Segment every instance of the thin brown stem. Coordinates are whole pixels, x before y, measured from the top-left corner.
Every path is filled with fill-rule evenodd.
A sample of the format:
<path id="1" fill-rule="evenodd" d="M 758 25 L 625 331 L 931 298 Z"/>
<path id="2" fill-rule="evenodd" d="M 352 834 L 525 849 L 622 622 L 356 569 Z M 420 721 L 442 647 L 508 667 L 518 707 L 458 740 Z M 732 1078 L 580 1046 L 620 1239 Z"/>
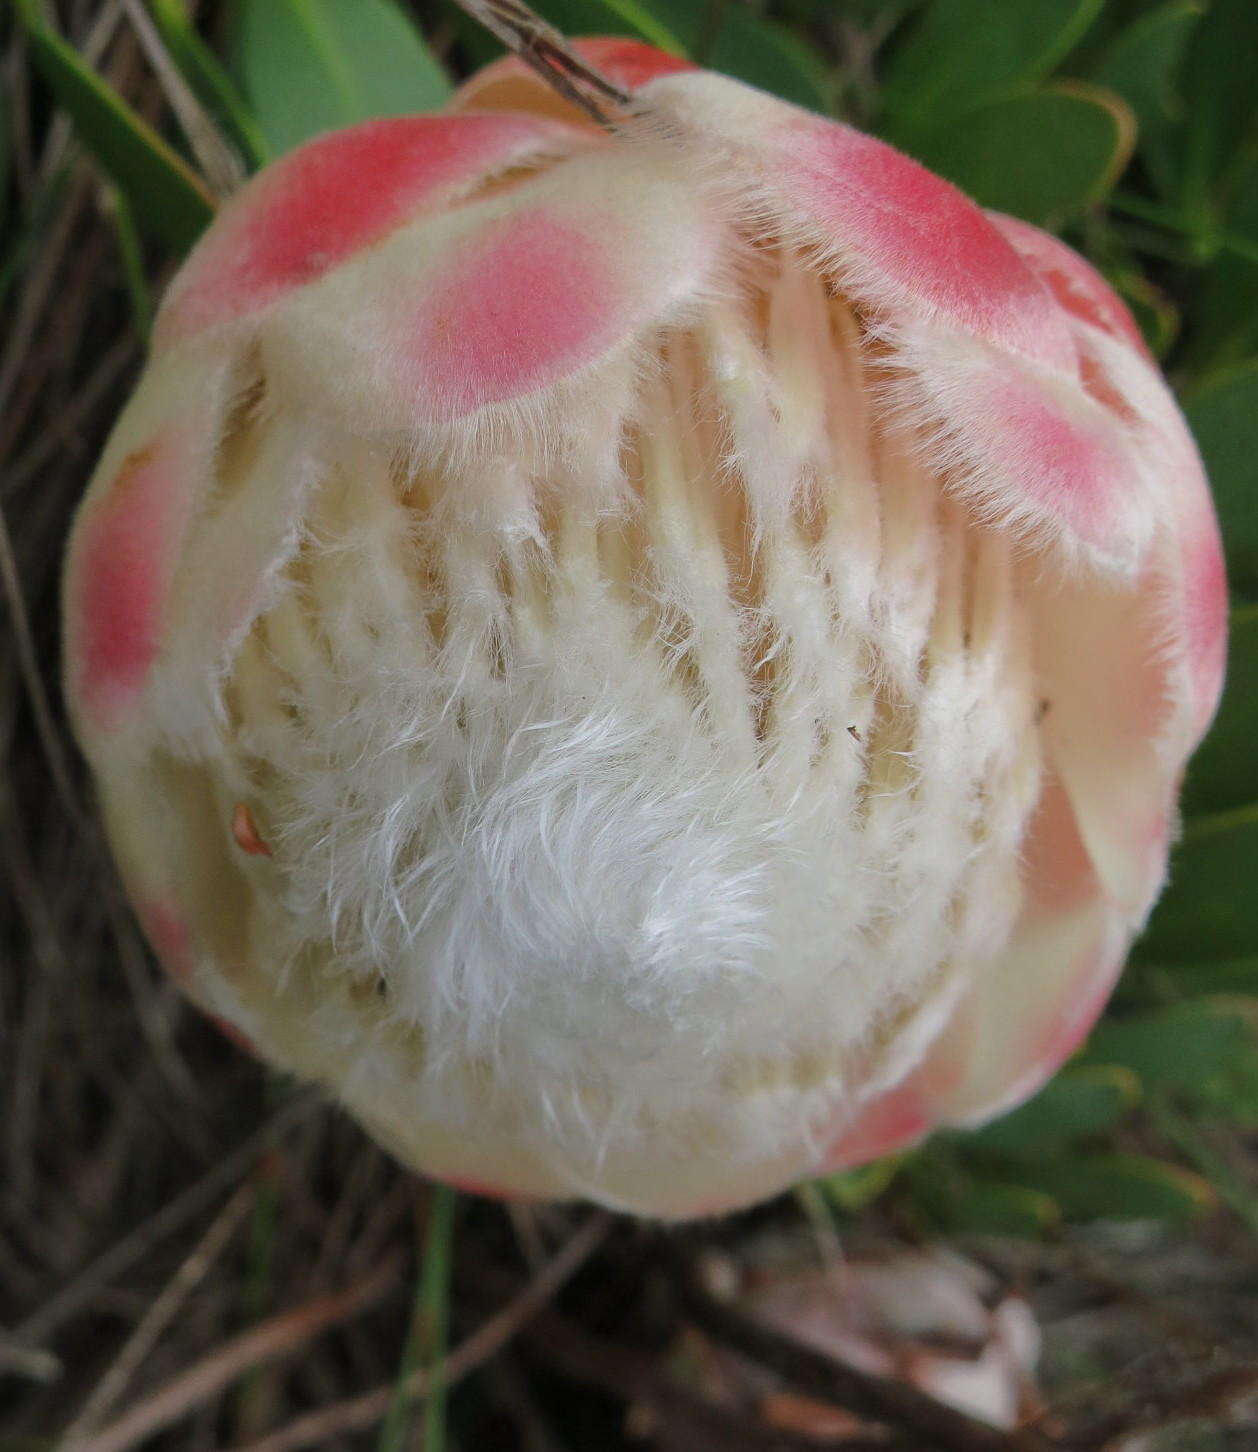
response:
<path id="1" fill-rule="evenodd" d="M 545 1264 L 524 1289 L 457 1346 L 445 1359 L 430 1369 L 420 1368 L 411 1373 L 402 1389 L 409 1401 L 421 1400 L 434 1376 L 447 1388 L 494 1356 L 537 1314 L 605 1239 L 612 1224 L 610 1217 L 598 1212 L 592 1216 L 555 1256 Z M 326 1446 L 335 1438 L 366 1429 L 385 1417 L 398 1388 L 391 1382 L 353 1398 L 302 1416 L 237 1452 L 296 1452 L 305 1447 Z"/>
<path id="2" fill-rule="evenodd" d="M 380 1298 L 397 1281 L 401 1258 L 392 1255 L 366 1276 L 337 1293 L 322 1296 L 268 1320 L 233 1339 L 189 1367 L 93 1436 L 64 1445 L 64 1452 L 125 1452 L 212 1399 L 248 1371 L 300 1348 L 327 1329 L 355 1315 Z"/>
<path id="3" fill-rule="evenodd" d="M 560 95 L 583 110 L 602 126 L 611 127 L 614 123 L 614 111 L 608 111 L 608 102 L 616 110 L 624 110 L 631 102 L 630 95 L 576 55 L 560 32 L 539 16 L 522 0 L 456 0 L 462 9 L 484 26 L 512 52 L 536 71 Z"/>

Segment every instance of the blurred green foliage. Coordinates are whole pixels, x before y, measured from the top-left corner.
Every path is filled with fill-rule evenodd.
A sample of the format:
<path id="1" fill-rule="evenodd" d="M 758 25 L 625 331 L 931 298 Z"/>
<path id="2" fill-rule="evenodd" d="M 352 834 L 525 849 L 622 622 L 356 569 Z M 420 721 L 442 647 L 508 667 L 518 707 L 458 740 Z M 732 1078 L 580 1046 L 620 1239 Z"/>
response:
<path id="1" fill-rule="evenodd" d="M 1053 229 L 1091 257 L 1126 299 L 1180 391 L 1211 475 L 1221 513 L 1235 602 L 1230 688 L 1213 734 L 1188 773 L 1183 836 L 1166 893 L 1110 1013 L 1079 1058 L 1021 1110 L 976 1133 L 940 1135 L 914 1153 L 822 1182 L 839 1213 L 855 1212 L 880 1195 L 903 1195 L 912 1213 L 951 1228 L 1042 1234 L 1069 1218 L 1104 1216 L 1183 1218 L 1213 1206 L 1219 1192 L 1258 1226 L 1258 1213 L 1220 1168 L 1208 1140 L 1216 1130 L 1258 1129 L 1258 535 L 1258 94 L 1258 4 L 1250 0 L 706 0 L 535 0 L 536 9 L 568 32 L 631 35 L 882 134 L 989 204 Z M 172 59 L 250 167 L 331 126 L 440 105 L 456 79 L 500 49 L 449 0 L 429 0 L 421 21 L 396 0 L 230 0 L 226 44 L 193 28 L 182 0 L 148 0 Z M 38 69 L 153 246 L 181 254 L 210 217 L 210 201 L 192 163 L 112 93 L 49 24 L 37 0 L 12 0 Z M 38 216 L 19 219 L 0 263 L 0 288 L 40 225 Z"/>

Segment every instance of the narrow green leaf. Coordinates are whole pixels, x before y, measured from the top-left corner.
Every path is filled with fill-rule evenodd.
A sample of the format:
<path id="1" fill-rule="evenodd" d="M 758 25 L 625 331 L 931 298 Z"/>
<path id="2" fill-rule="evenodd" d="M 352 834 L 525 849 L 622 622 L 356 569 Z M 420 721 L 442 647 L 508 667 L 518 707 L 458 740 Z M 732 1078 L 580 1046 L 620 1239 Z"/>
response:
<path id="1" fill-rule="evenodd" d="M 1046 78 L 1091 26 L 1100 11 L 1103 0 L 1019 0 L 1015 3 L 994 4 L 989 0 L 932 0 L 902 43 L 895 50 L 885 73 L 883 96 L 888 115 L 888 130 L 894 139 L 906 140 L 943 122 L 1010 96 Z"/>
<path id="2" fill-rule="evenodd" d="M 1170 1163 L 1145 1156 L 1116 1154 L 1089 1156 L 1070 1156 L 1027 1164 L 1023 1175 L 1026 1186 L 1053 1198 L 1067 1217 L 1076 1220 L 1109 1219 L 1146 1219 L 1182 1221 L 1215 1207 L 1216 1194 L 1204 1178 Z"/>
<path id="3" fill-rule="evenodd" d="M 1255 865 L 1258 861 L 1258 803 L 1233 811 L 1198 817 L 1186 825 L 1184 838 L 1172 856 L 1170 887 L 1160 902 L 1139 948 L 1141 961 L 1157 963 L 1220 962 L 1258 953 L 1258 894 L 1255 890 Z"/>
<path id="4" fill-rule="evenodd" d="M 1212 235 L 1210 242 L 1217 250 L 1188 300 L 1190 315 L 1182 367 L 1189 376 L 1211 378 L 1258 355 L 1258 165 L 1251 170 L 1242 193 L 1227 216 L 1225 229 Z"/>
<path id="5" fill-rule="evenodd" d="M 1192 33 L 1205 7 L 1204 0 L 1170 0 L 1137 17 L 1115 37 L 1092 74 L 1092 79 L 1120 94 L 1132 108 L 1140 125 L 1137 149 L 1158 191 L 1166 198 L 1176 194 L 1183 162 L 1182 129 L 1187 111 L 1177 87 L 1178 75 Z"/>
<path id="6" fill-rule="evenodd" d="M 33 0 L 16 0 L 18 13 L 25 24 L 34 61 L 58 101 L 70 115 L 80 139 L 114 181 L 142 224 L 177 251 L 185 251 L 209 222 L 213 212 L 213 200 L 196 174 L 103 80 L 88 68 L 74 49 L 40 20 Z"/>
<path id="7" fill-rule="evenodd" d="M 1044 1192 L 1021 1185 L 978 1179 L 951 1199 L 942 1215 L 948 1229 L 959 1233 L 1006 1235 L 1034 1238 L 1050 1233 L 1061 1224 L 1062 1212 L 1056 1200 Z"/>
<path id="8" fill-rule="evenodd" d="M 116 187 L 111 187 L 108 192 L 106 208 L 114 229 L 131 308 L 133 325 L 143 346 L 147 347 L 153 314 L 152 298 L 144 266 L 140 244 L 131 207 Z"/>
<path id="9" fill-rule="evenodd" d="M 1112 1129 L 1141 1094 L 1137 1075 L 1118 1064 L 1105 1064 L 1069 1069 L 1057 1075 L 1035 1097 L 1015 1111 L 964 1137 L 963 1144 L 1019 1155 L 1032 1154 Z"/>
<path id="10" fill-rule="evenodd" d="M 1188 396 L 1185 410 L 1202 454 L 1221 521 L 1229 574 L 1233 586 L 1250 598 L 1258 596 L 1258 359 L 1252 359 L 1213 378 Z"/>
<path id="11" fill-rule="evenodd" d="M 1195 998 L 1152 1013 L 1103 1021 L 1092 1033 L 1085 1052 L 1088 1064 L 1121 1066 L 1137 1076 L 1146 1087 L 1193 1090 L 1212 1079 L 1226 1076 L 1233 1068 L 1254 1055 L 1251 1034 L 1243 1017 L 1227 1004 L 1208 998 Z"/>
<path id="12" fill-rule="evenodd" d="M 201 39 L 189 17 L 184 0 L 148 0 L 149 8 L 165 45 L 186 81 L 228 130 L 253 170 L 261 166 L 269 159 L 269 149 L 256 121 L 233 82 L 213 52 Z"/>
<path id="13" fill-rule="evenodd" d="M 1035 94 L 993 103 L 940 126 L 914 143 L 914 154 L 926 165 L 950 179 L 980 203 L 1045 226 L 1103 197 L 1126 165 L 1134 135 L 1134 123 L 1124 102 L 1114 94 L 1095 87 L 1065 83 Z"/>
<path id="14" fill-rule="evenodd" d="M 451 1187 L 436 1183 L 432 1188 L 422 1264 L 411 1320 L 395 1385 L 393 1397 L 376 1445 L 379 1452 L 402 1452 L 407 1446 L 420 1445 L 427 1452 L 441 1452 L 445 1445 L 445 1387 L 434 1371 L 446 1354 L 454 1219 L 458 1195 Z M 420 1365 L 428 1369 L 430 1380 L 425 1393 L 422 1441 L 414 1444 L 407 1432 L 413 1395 L 409 1385 L 412 1374 Z"/>
<path id="15" fill-rule="evenodd" d="M 403 115 L 430 110 L 442 104 L 452 88 L 447 76 L 405 14 L 390 0 L 238 0 L 234 41 L 235 67 L 266 143 L 279 154 L 322 132 L 374 117 Z"/>
<path id="16" fill-rule="evenodd" d="M 1241 1178 L 1229 1157 L 1219 1153 L 1205 1138 L 1198 1123 L 1178 1111 L 1162 1097 L 1155 1097 L 1150 1107 L 1156 1121 L 1174 1145 L 1209 1179 L 1211 1186 L 1253 1232 L 1258 1235 L 1258 1199 L 1246 1177 Z"/>
<path id="17" fill-rule="evenodd" d="M 1258 679 L 1258 606 L 1248 606 L 1234 612 L 1229 637 L 1227 682 L 1219 713 L 1206 739 L 1189 764 L 1181 809 L 1188 819 L 1239 807 L 1258 799 Z M 1258 385 L 1254 390 L 1253 407 L 1258 411 Z M 1255 516 L 1255 539 L 1258 544 L 1258 514 Z M 1254 429 L 1254 445 L 1258 449 L 1258 426 Z"/>

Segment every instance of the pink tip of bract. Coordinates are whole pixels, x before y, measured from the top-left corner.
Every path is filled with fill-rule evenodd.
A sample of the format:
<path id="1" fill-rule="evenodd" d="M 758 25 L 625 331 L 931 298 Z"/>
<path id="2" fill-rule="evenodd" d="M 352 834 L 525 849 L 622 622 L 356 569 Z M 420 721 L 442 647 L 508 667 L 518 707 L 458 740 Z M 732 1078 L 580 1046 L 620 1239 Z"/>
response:
<path id="1" fill-rule="evenodd" d="M 1076 318 L 1128 343 L 1147 356 L 1147 349 L 1139 329 L 1128 310 L 1101 276 L 1084 258 L 1050 234 L 1016 218 L 988 211 L 987 218 L 1011 243 L 1019 254 L 1048 287 L 1059 306 Z"/>
<path id="2" fill-rule="evenodd" d="M 235 198 L 186 264 L 159 319 L 159 342 L 188 335 L 262 307 L 386 236 L 415 212 L 554 142 L 564 129 L 553 123 L 517 115 L 420 116 L 369 121 L 313 140 L 272 165 Z"/>
<path id="3" fill-rule="evenodd" d="M 1194 725 L 1199 732 L 1204 731 L 1216 709 L 1223 685 L 1226 658 L 1228 595 L 1223 553 L 1212 512 L 1207 508 L 1202 511 L 1196 530 L 1186 530 L 1183 551 L 1185 632 L 1194 703 Z"/>
<path id="4" fill-rule="evenodd" d="M 1073 354 L 1049 296 L 1015 251 L 975 204 L 950 184 L 887 144 L 844 125 L 800 122 L 782 140 L 783 162 L 799 189 L 800 203 L 825 224 L 837 247 L 854 250 L 863 266 L 881 275 L 885 285 L 980 337 L 1058 369 L 1073 366 Z"/>
<path id="5" fill-rule="evenodd" d="M 515 1200 L 530 1198 L 518 1196 L 512 1191 L 482 1180 L 474 1178 L 446 1175 L 441 1175 L 440 1181 L 462 1194 L 497 1200 Z"/>
<path id="6" fill-rule="evenodd" d="M 908 1148 L 930 1131 L 935 1121 L 934 1109 L 917 1082 L 911 1079 L 877 1096 L 861 1109 L 854 1121 L 846 1124 L 838 1140 L 823 1157 L 824 1171 L 829 1173 L 858 1166 L 867 1162 Z"/>
<path id="7" fill-rule="evenodd" d="M 578 229 L 539 210 L 514 214 L 495 226 L 470 255 L 461 257 L 432 286 L 415 324 L 413 350 L 419 392 L 443 418 L 457 418 L 485 404 L 503 401 L 539 387 L 597 354 L 616 327 L 605 300 L 615 294 L 611 268 L 592 232 Z"/>
<path id="8" fill-rule="evenodd" d="M 178 478 L 179 450 L 168 437 L 126 457 L 103 498 L 92 504 L 77 541 L 70 572 L 70 682 L 78 707 L 97 730 L 109 730 L 121 724 L 138 699 L 159 646 L 173 539 L 182 524 L 184 491 Z"/>
<path id="9" fill-rule="evenodd" d="M 192 976 L 193 962 L 191 932 L 179 908 L 170 902 L 158 899 L 139 899 L 137 903 L 136 912 L 142 929 L 149 944 L 161 965 L 179 982 L 186 984 Z"/>

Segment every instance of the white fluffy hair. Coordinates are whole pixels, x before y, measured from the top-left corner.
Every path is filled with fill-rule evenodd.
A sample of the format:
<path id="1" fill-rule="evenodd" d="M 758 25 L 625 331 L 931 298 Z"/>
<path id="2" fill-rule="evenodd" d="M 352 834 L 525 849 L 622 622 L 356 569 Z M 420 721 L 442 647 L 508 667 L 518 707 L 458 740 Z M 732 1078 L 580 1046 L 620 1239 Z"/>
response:
<path id="1" fill-rule="evenodd" d="M 633 1183 L 636 1148 L 743 1164 L 842 1119 L 845 1105 L 899 1074 L 953 999 L 955 976 L 1002 947 L 1019 904 L 1018 847 L 1040 782 L 1034 699 L 1010 543 L 950 502 L 903 426 L 870 418 L 870 368 L 857 319 L 790 251 L 760 250 L 738 301 L 723 295 L 610 369 L 568 431 L 521 452 L 420 458 L 274 402 L 263 360 L 250 358 L 220 457 L 219 502 L 255 484 L 234 475 L 287 460 L 270 490 L 303 500 L 262 612 L 236 646 L 222 681 L 216 740 L 182 748 L 210 764 L 218 820 L 243 799 L 275 855 L 232 867 L 253 877 L 239 945 L 284 1013 L 251 1013 L 257 982 L 227 1006 L 273 1057 L 327 1080 L 388 1144 L 441 1172 L 440 1142 L 472 1132 L 501 1139 L 508 1180 L 514 1151 L 571 1189 L 626 1206 L 655 1203 Z M 178 738 L 181 706 L 169 700 L 165 729 Z"/>

